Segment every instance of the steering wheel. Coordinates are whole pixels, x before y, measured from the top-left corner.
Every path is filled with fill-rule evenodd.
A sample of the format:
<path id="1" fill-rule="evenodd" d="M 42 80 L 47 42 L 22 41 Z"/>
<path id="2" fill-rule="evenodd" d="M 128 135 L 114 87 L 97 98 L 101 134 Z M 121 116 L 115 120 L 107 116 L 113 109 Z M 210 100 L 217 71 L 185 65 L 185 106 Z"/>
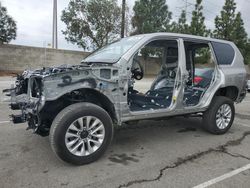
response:
<path id="1" fill-rule="evenodd" d="M 167 75 L 168 73 L 169 78 L 170 78 L 174 79 L 176 76 L 176 72 L 173 68 L 172 70 L 168 70 Z"/>
<path id="2" fill-rule="evenodd" d="M 134 58 L 134 62 L 132 67 L 133 67 L 131 71 L 132 73 L 132 78 L 136 79 L 137 80 L 141 80 L 143 78 L 144 74 L 144 72 L 141 64 L 139 60 Z"/>

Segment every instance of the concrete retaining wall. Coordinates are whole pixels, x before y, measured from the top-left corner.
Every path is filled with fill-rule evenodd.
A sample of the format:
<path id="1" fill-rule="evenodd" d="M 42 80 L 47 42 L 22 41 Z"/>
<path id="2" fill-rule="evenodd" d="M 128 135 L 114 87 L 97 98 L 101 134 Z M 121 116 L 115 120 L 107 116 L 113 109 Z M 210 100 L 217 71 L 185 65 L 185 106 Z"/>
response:
<path id="1" fill-rule="evenodd" d="M 88 52 L 84 52 L 67 50 L 57 50 L 48 48 L 46 49 L 44 48 L 34 47 L 6 44 L 8 45 L 0 45 L 0 71 L 22 71 L 26 69 L 34 69 L 44 67 L 60 65 L 65 64 L 80 64 L 81 60 L 89 54 Z M 145 65 L 144 58 L 140 58 L 140 62 L 141 62 L 146 74 L 153 75 L 157 73 L 160 69 L 160 65 L 157 64 L 158 59 L 154 58 L 148 58 Z"/>
<path id="2" fill-rule="evenodd" d="M 0 70 L 4 70 L 19 71 L 26 69 L 34 69 L 46 66 L 48 66 L 66 64 L 79 64 L 84 57 L 88 55 L 88 53 L 84 52 L 77 51 L 63 50 L 48 49 L 35 47 L 22 46 L 18 45 L 11 45 L 7 44 L 9 45 L 0 45 Z"/>
<path id="3" fill-rule="evenodd" d="M 159 73 L 161 66 L 162 65 L 158 62 L 161 62 L 161 60 L 157 58 L 152 58 L 150 57 L 145 60 L 144 58 L 140 57 L 139 60 L 144 70 L 144 73 L 147 75 L 157 75 Z"/>
<path id="4" fill-rule="evenodd" d="M 25 69 L 34 69 L 43 67 L 60 65 L 65 64 L 79 64 L 83 58 L 90 54 L 87 52 L 76 51 L 66 50 L 58 50 L 47 48 L 48 49 L 43 48 L 15 45 L 6 44 L 4 45 L 0 45 L 0 71 L 21 71 Z M 160 69 L 159 60 L 156 58 L 147 58 L 147 62 L 142 58 L 140 58 L 140 62 L 141 62 L 144 69 L 145 74 L 150 75 L 154 75 L 158 73 Z M 249 66 L 245 66 L 249 74 L 250 70 Z"/>

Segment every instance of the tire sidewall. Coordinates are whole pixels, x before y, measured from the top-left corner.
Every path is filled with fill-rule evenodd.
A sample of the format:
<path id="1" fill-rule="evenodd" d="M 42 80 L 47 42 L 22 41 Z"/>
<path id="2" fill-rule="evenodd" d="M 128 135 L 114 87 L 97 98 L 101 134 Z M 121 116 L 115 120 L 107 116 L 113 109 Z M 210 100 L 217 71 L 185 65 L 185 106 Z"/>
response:
<path id="1" fill-rule="evenodd" d="M 227 132 L 231 127 L 233 123 L 235 114 L 235 110 L 233 101 L 231 99 L 224 97 L 220 96 L 216 96 L 214 100 L 212 102 L 209 108 L 205 113 L 204 122 L 205 129 L 214 134 L 223 134 Z M 227 104 L 230 106 L 232 115 L 231 114 L 231 119 L 227 127 L 223 129 L 221 129 L 217 126 L 216 119 L 216 115 L 220 107 L 225 104 Z"/>
<path id="2" fill-rule="evenodd" d="M 88 103 L 82 103 L 78 104 L 74 104 L 66 108 L 61 112 L 58 115 L 53 122 L 52 127 L 53 128 L 51 138 L 54 146 L 53 146 L 56 153 L 61 159 L 67 162 L 78 165 L 87 164 L 96 160 L 104 153 L 111 141 L 113 136 L 113 128 L 112 121 L 110 117 L 106 111 L 100 107 L 96 105 Z M 99 119 L 103 123 L 105 131 L 105 136 L 102 144 L 96 151 L 89 155 L 85 156 L 77 156 L 71 153 L 66 146 L 65 141 L 65 135 L 69 127 L 74 121 L 83 116 L 93 116 Z"/>

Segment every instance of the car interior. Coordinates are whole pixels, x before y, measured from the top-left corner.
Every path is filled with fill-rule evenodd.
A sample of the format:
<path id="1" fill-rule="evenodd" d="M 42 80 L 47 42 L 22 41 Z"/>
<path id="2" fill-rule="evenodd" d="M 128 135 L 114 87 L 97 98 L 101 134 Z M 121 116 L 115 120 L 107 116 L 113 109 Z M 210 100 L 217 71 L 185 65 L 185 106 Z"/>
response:
<path id="1" fill-rule="evenodd" d="M 128 103 L 131 111 L 139 111 L 157 109 L 163 109 L 168 108 L 171 104 L 178 66 L 178 48 L 177 41 L 173 40 L 157 40 L 151 42 L 138 51 L 134 57 L 131 70 L 132 76 L 129 86 L 128 93 Z M 200 101 L 205 92 L 211 84 L 214 76 L 214 62 L 210 47 L 207 43 L 191 42 L 184 42 L 186 57 L 186 68 L 189 74 L 188 78 L 185 82 L 183 105 L 186 106 L 196 106 Z M 148 90 L 145 92 L 139 90 L 134 87 L 137 82 L 145 78 L 145 67 L 142 66 L 142 60 L 145 64 L 156 63 L 160 67 L 156 74 L 152 75 L 153 81 L 150 85 Z M 156 61 L 149 61 L 153 58 Z M 143 81 L 147 83 L 147 80 Z"/>
<path id="2" fill-rule="evenodd" d="M 185 48 L 186 60 L 186 68 L 189 74 L 188 78 L 186 82 L 184 90 L 184 94 L 183 105 L 186 106 L 194 106 L 198 104 L 202 98 L 202 97 L 211 84 L 213 80 L 214 76 L 214 72 L 215 64 L 212 53 L 211 52 L 210 46 L 206 43 L 192 42 L 185 42 L 184 44 Z"/>
<path id="3" fill-rule="evenodd" d="M 157 40 L 152 42 L 151 42 L 144 47 L 134 56 L 133 61 L 132 69 L 131 70 L 132 74 L 131 83 L 129 84 L 128 95 L 128 103 L 131 111 L 138 111 L 154 109 L 168 108 L 172 102 L 172 97 L 178 64 L 178 46 L 176 40 Z M 150 60 L 151 59 L 157 60 L 153 63 L 158 64 L 159 69 L 156 74 L 157 75 L 152 75 L 154 81 L 149 85 L 149 89 L 145 92 L 139 91 L 134 88 L 134 83 L 139 81 L 143 79 L 145 75 L 144 74 L 145 71 L 142 65 L 141 61 L 144 61 L 146 63 L 151 63 Z"/>

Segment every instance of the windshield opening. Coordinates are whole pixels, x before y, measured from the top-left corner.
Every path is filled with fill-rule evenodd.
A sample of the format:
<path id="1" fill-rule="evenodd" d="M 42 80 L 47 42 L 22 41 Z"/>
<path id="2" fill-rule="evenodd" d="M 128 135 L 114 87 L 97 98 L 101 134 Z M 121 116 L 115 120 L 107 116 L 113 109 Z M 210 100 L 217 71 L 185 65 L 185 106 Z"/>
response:
<path id="1" fill-rule="evenodd" d="M 83 60 L 82 62 L 96 62 L 113 63 L 117 62 L 122 56 L 124 54 L 131 48 L 140 40 L 144 37 L 142 36 L 131 36 L 133 37 L 129 37 L 121 39 L 113 43 L 109 44 L 94 52 Z"/>

